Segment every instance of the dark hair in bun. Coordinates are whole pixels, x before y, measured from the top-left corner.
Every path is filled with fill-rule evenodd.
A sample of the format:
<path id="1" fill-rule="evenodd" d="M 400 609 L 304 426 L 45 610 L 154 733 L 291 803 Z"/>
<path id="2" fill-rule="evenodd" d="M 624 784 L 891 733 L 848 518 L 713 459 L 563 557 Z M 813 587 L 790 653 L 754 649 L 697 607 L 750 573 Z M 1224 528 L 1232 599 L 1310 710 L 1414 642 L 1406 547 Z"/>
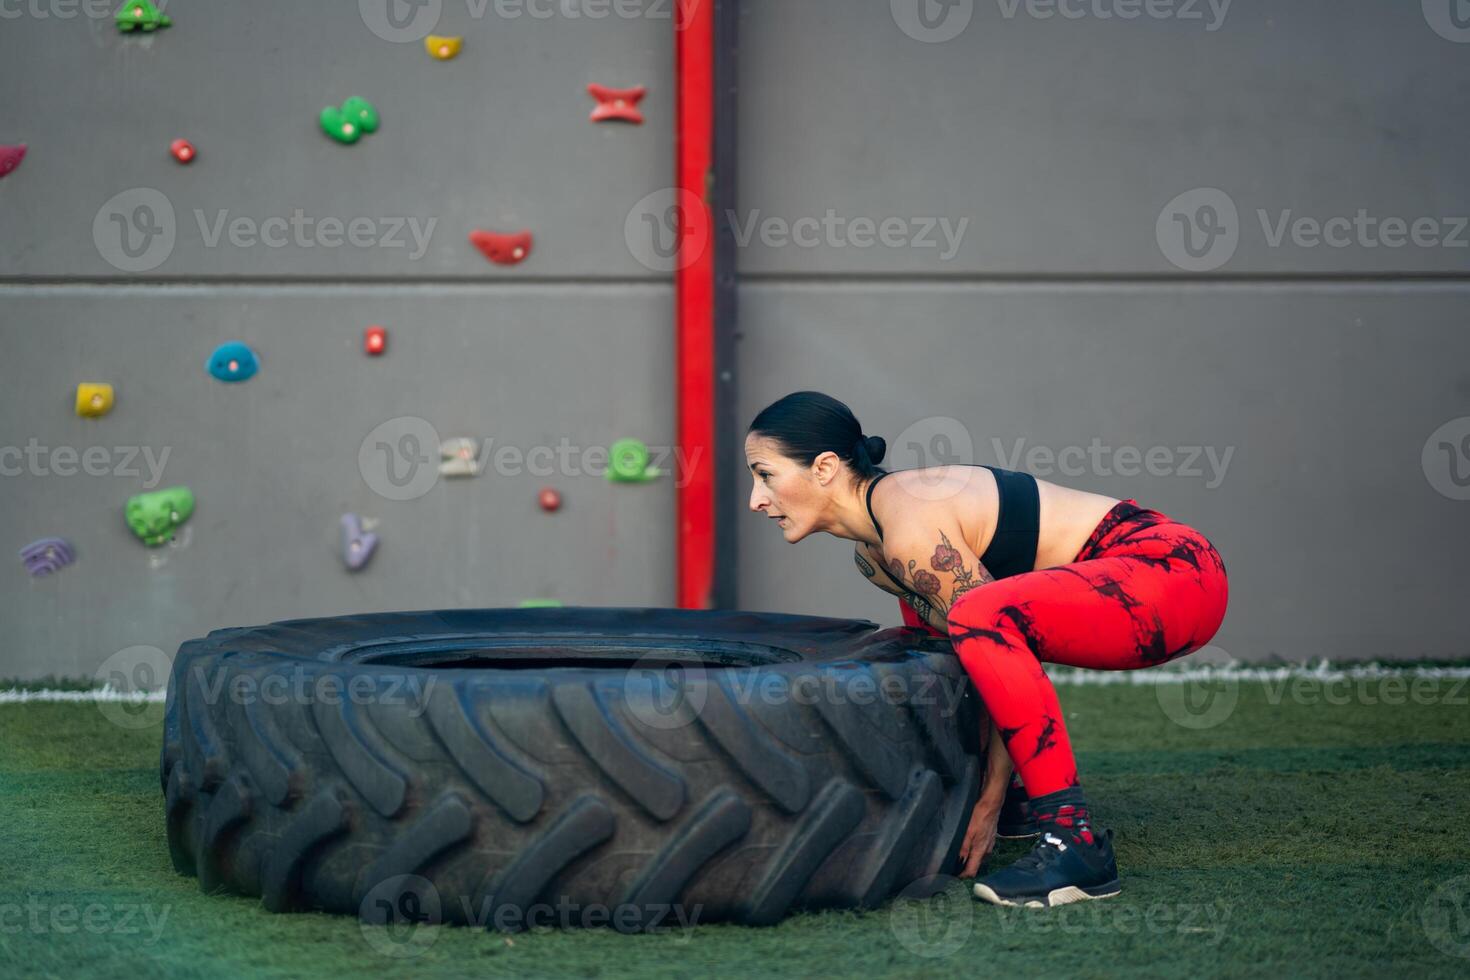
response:
<path id="1" fill-rule="evenodd" d="M 857 477 L 864 478 L 886 472 L 879 464 L 886 453 L 886 440 L 877 436 L 864 436 L 860 424 L 847 405 L 832 397 L 816 391 L 798 391 L 781 398 L 761 411 L 750 425 L 749 432 L 772 439 L 783 448 L 784 454 L 808 466 L 822 453 L 830 450 L 850 465 Z"/>

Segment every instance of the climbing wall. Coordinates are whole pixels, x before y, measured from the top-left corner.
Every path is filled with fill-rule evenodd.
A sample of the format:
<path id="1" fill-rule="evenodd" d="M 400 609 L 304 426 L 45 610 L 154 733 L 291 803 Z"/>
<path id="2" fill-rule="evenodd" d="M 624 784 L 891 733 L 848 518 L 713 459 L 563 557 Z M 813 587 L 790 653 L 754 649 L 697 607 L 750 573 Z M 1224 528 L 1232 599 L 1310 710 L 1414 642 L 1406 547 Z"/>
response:
<path id="1" fill-rule="evenodd" d="M 748 2 L 742 17 L 740 131 L 741 419 L 793 389 L 819 388 L 850 403 L 868 432 L 888 438 L 893 469 L 949 460 L 1009 466 L 1070 486 L 1138 500 L 1203 528 L 1218 544 L 1231 577 L 1231 609 L 1216 641 L 1222 658 L 1455 657 L 1469 655 L 1460 598 L 1470 592 L 1470 233 L 1469 29 L 1449 3 L 1129 3 Z M 750 607 L 899 621 L 896 601 L 864 584 L 846 542 L 821 536 L 787 547 L 767 522 L 748 516 L 740 541 L 742 602 Z"/>
<path id="2" fill-rule="evenodd" d="M 142 644 L 172 652 L 181 640 L 221 627 L 362 610 L 507 605 L 529 602 L 669 605 L 673 594 L 672 305 L 670 276 L 629 247 L 625 225 L 637 202 L 672 181 L 671 25 L 667 17 L 548 17 L 503 5 L 436 3 L 415 8 L 334 2 L 174 3 L 161 8 L 172 23 L 121 31 L 113 19 L 58 5 L 5 20 L 0 28 L 0 145 L 0 232 L 0 506 L 11 560 L 0 563 L 0 676 L 89 675 L 114 651 Z M 656 473 L 640 473 L 620 439 L 646 444 Z M 130 498 L 182 487 L 193 497 L 143 498 L 128 521 Z"/>

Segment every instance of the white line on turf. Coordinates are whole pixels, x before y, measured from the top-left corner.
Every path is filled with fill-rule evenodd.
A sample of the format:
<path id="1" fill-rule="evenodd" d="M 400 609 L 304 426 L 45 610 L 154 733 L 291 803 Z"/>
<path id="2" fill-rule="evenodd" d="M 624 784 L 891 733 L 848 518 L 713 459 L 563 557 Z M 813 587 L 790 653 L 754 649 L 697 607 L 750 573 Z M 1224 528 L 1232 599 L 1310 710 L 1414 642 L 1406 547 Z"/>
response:
<path id="1" fill-rule="evenodd" d="M 124 692 L 105 688 L 94 690 L 68 690 L 46 689 L 37 690 L 15 689 L 0 690 L 0 704 L 9 704 L 31 702 L 115 702 L 144 703 L 164 702 L 166 691 L 134 692 Z"/>
<path id="2" fill-rule="evenodd" d="M 1108 671 L 1053 667 L 1049 674 L 1053 683 L 1061 685 L 1107 685 L 1111 684 L 1150 685 L 1195 683 L 1217 679 L 1241 682 L 1262 682 L 1298 678 L 1327 682 L 1358 679 L 1381 679 L 1391 677 L 1439 679 L 1457 679 L 1470 678 L 1470 666 L 1436 667 L 1382 665 L 1371 663 L 1335 668 L 1326 662 L 1314 665 L 1288 665 L 1269 667 L 1256 667 L 1236 665 Z"/>

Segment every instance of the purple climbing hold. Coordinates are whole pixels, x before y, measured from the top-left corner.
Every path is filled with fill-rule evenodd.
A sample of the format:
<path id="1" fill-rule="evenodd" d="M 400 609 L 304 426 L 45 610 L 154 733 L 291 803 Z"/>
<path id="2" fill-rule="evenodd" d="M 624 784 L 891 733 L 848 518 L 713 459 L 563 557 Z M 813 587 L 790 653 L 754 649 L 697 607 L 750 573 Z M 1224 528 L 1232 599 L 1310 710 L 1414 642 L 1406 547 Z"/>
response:
<path id="1" fill-rule="evenodd" d="M 340 523 L 342 534 L 342 554 L 344 562 L 350 570 L 356 571 L 364 567 L 372 555 L 378 543 L 378 534 L 364 531 L 361 518 L 355 512 L 342 515 Z"/>
<path id="2" fill-rule="evenodd" d="M 29 544 L 20 550 L 20 555 L 27 571 L 34 577 L 46 576 L 74 562 L 75 556 L 69 543 L 58 537 L 46 537 Z"/>

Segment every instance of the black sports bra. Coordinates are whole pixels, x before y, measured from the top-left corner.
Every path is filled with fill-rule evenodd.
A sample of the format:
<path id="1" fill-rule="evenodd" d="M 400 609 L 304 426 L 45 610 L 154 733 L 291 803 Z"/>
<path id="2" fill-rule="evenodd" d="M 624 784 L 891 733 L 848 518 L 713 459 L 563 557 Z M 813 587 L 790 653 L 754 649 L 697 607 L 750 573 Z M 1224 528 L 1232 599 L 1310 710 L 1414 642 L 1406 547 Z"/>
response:
<path id="1" fill-rule="evenodd" d="M 980 560 L 987 570 L 997 579 L 1032 571 L 1035 565 L 1039 532 L 1039 494 L 1035 478 L 1029 474 L 981 464 L 963 464 L 975 466 L 979 465 L 991 471 L 995 477 L 999 494 L 997 525 L 992 540 Z M 866 499 L 867 509 L 881 540 L 883 536 L 882 529 L 872 511 L 871 498 L 874 486 L 890 472 L 884 472 L 873 479 L 867 488 Z"/>

